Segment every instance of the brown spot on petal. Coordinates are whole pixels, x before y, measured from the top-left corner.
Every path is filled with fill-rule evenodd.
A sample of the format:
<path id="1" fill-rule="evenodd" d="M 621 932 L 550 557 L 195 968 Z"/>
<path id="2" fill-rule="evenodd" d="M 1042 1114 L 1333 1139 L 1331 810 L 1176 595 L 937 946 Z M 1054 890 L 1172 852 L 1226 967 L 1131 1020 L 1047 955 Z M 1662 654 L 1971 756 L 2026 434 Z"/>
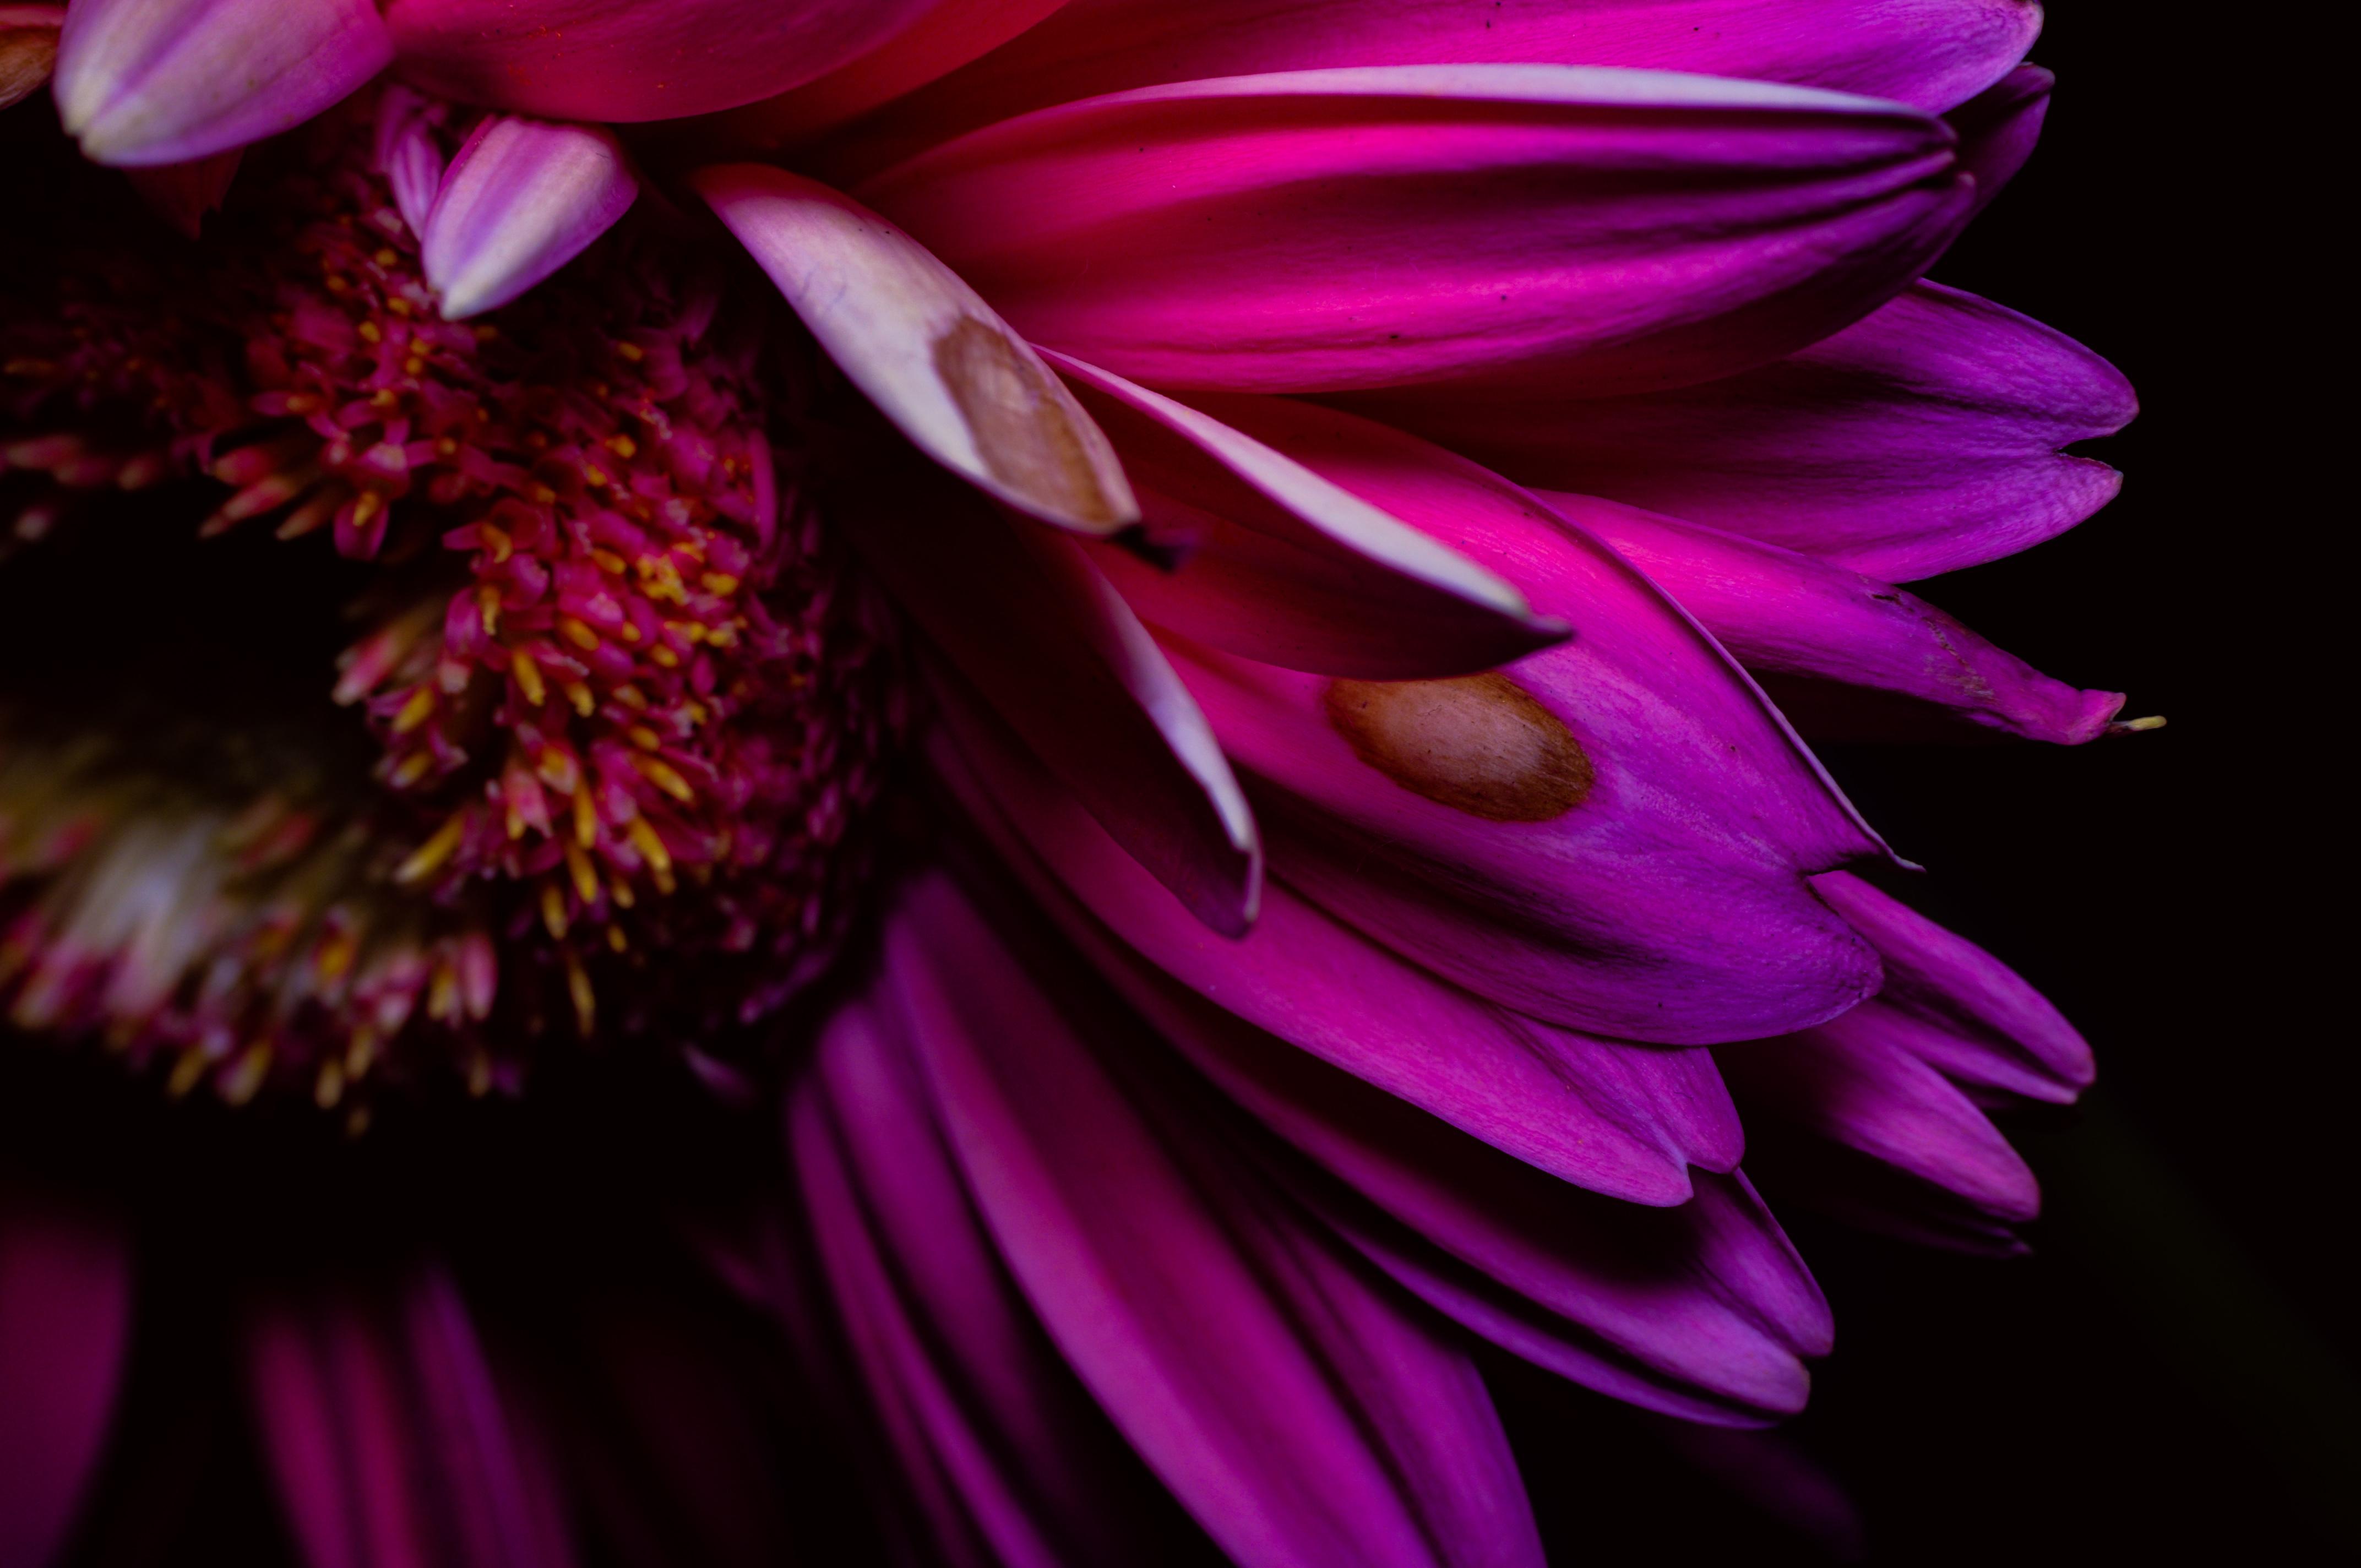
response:
<path id="1" fill-rule="evenodd" d="M 1330 721 L 1363 761 L 1419 795 L 1476 817 L 1501 822 L 1540 822 L 1558 817 L 1584 801 L 1596 784 L 1593 763 L 1564 723 L 1505 674 L 1488 673 L 1444 680 L 1400 682 L 1334 681 L 1324 696 Z"/>
<path id="2" fill-rule="evenodd" d="M 934 341 L 934 368 L 960 407 L 990 476 L 1043 510 L 1084 523 L 1112 526 L 1132 521 L 1137 513 L 1118 479 L 1111 486 L 1102 467 L 1114 467 L 1112 454 L 1056 378 L 992 323 L 965 315 Z"/>
<path id="3" fill-rule="evenodd" d="M 57 25 L 0 26 L 0 110 L 22 101 L 47 82 L 54 67 L 60 32 Z"/>

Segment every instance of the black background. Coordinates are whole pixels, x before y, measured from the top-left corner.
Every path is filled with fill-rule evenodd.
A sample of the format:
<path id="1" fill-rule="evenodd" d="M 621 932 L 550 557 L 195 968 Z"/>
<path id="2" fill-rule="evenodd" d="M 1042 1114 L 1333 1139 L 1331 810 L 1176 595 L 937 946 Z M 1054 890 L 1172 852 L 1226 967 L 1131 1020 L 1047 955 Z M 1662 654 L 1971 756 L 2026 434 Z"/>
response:
<path id="1" fill-rule="evenodd" d="M 2338 1561 L 2361 1549 L 2361 1457 L 2356 1457 L 2345 1092 L 2353 1025 L 2326 998 L 2349 987 L 2348 786 L 2332 638 L 2351 621 L 2334 575 L 2352 515 L 2327 428 L 2346 252 L 2301 201 L 2307 33 L 2297 12 L 2260 6 L 2182 27 L 2165 7 L 2057 5 L 2031 58 L 2059 77 L 2042 145 L 2029 166 L 1932 274 L 2047 321 L 2114 360 L 2139 389 L 2144 412 L 2125 433 L 2082 448 L 2127 472 L 2122 498 L 2080 529 L 2024 556 L 1920 586 L 1925 597 L 2056 676 L 2132 694 L 2126 715 L 2164 713 L 2167 730 L 2082 748 L 1821 748 L 1836 774 L 1900 852 L 1929 868 L 1906 896 L 2020 968 L 2088 1033 L 2101 1081 L 2075 1114 L 2007 1128 L 2042 1177 L 2047 1206 L 2025 1261 L 1946 1257 L 1798 1218 L 1790 1227 L 1834 1303 L 1839 1341 L 1805 1416 L 1771 1442 L 1769 1463 L 1811 1464 L 1851 1502 L 1777 1518 L 1701 1472 L 1645 1426 L 1603 1415 L 1574 1424 L 1539 1390 L 1503 1388 L 1555 1563 L 1868 1557 L 1878 1562 Z"/>

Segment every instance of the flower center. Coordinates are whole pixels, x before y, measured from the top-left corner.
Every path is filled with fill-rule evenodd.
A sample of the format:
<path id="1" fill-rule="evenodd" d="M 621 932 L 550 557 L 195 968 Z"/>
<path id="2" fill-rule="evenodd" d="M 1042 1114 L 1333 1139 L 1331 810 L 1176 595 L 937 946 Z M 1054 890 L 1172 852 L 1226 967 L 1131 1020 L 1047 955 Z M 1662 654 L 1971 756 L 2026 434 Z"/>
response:
<path id="1" fill-rule="evenodd" d="M 825 956 L 862 880 L 861 828 L 901 722 L 890 624 L 829 537 L 807 496 L 809 347 L 685 243 L 645 227 L 611 236 L 553 280 L 478 324 L 443 321 L 404 226 L 352 123 L 334 123 L 249 157 L 229 203 L 195 246 L 72 183 L 24 229 L 60 236 L 0 265 L 0 1008 L 22 1030 L 102 1037 L 182 1092 L 208 1080 L 233 1102 L 282 1081 L 334 1106 L 376 1082 L 455 1075 L 478 1092 L 516 1081 L 544 1036 L 709 1038 L 763 1013 Z"/>

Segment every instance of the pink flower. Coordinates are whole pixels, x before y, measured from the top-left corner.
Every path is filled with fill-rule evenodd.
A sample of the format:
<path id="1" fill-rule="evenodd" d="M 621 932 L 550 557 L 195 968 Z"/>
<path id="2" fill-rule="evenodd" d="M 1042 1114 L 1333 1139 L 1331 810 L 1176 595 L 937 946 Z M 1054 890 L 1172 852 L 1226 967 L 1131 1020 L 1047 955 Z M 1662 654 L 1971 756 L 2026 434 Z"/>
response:
<path id="1" fill-rule="evenodd" d="M 2081 1037 L 2013 972 L 1847 869 L 1899 864 L 1798 735 L 1945 730 L 2072 743 L 2155 724 L 2037 673 L 1896 585 L 2026 549 L 2104 505 L 2116 477 L 2064 449 L 2131 418 L 2129 388 L 2080 345 L 1922 275 L 2032 150 L 2050 79 L 2022 61 L 2039 16 L 2014 0 L 1287 0 L 603 5 L 463 0 L 74 0 L 54 41 L 62 128 L 188 236 L 170 242 L 22 124 L 24 202 L 45 236 L 0 272 L 0 445 L 28 680 L 0 695 L 0 998 L 24 1035 L 99 1039 L 170 1093 L 406 1118 L 665 1047 L 736 1111 L 688 1114 L 684 1146 L 747 1137 L 743 1106 L 784 1103 L 784 1141 L 677 1204 L 698 1254 L 783 1336 L 908 1553 L 961 1562 L 1137 1562 L 1188 1526 L 1246 1564 L 1538 1563 L 1526 1497 L 1471 1353 L 1486 1343 L 1620 1398 L 1698 1422 L 1764 1423 L 1802 1407 L 1828 1306 L 1740 1166 L 1749 1121 L 1798 1195 L 1872 1227 L 2005 1252 L 2038 1195 L 1984 1109 L 2074 1097 L 2092 1070 Z M 516 1304 L 447 1263 L 446 1209 L 422 1199 L 401 1245 L 247 1290 L 231 1315 L 272 1477 L 308 1560 L 565 1563 L 586 1530 L 665 1561 L 599 1494 L 674 1486 L 711 1368 L 658 1329 L 625 1337 L 649 1357 L 643 1464 L 549 1438 L 541 1407 L 569 1384 L 492 1331 Z M 121 1377 L 126 1249 L 113 1221 L 32 1208 L 0 1246 L 59 1357 L 1 1368 L 0 1454 L 38 1451 L 38 1499 L 0 1480 L 1 1542 L 36 1562 L 62 1531 Z M 53 16 L 0 8 L 5 71 L 38 77 Z M 674 1500 L 725 1534 L 769 1540 L 752 1492 Z M 598 1271 L 569 1253 L 535 1290 L 605 1302 Z M 72 668 L 35 664 L 76 626 L 102 634 Z"/>

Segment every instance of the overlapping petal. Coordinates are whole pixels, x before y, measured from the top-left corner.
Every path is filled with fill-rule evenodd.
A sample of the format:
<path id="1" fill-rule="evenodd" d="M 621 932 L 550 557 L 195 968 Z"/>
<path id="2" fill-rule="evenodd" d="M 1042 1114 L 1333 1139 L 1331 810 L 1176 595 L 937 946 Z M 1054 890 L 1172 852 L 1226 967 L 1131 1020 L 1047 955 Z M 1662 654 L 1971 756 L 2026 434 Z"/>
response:
<path id="1" fill-rule="evenodd" d="M 34 1568 L 51 1562 L 66 1538 L 98 1464 L 128 1358 L 133 1291 L 129 1239 L 112 1217 L 65 1205 L 45 1192 L 0 1187 L 0 1563 Z"/>
<path id="2" fill-rule="evenodd" d="M 1796 88 L 1661 73 L 1582 68 L 1469 65 L 1294 72 L 1148 88 L 1040 111 L 934 148 L 862 183 L 855 193 L 909 229 L 1031 339 L 1151 385 L 1270 391 L 1334 389 L 1443 381 L 1505 396 L 1538 387 L 1577 388 L 1591 395 L 1683 385 L 1760 366 L 1851 323 L 1903 287 L 1949 242 L 1972 194 L 1954 167 L 1951 132 L 1938 121 L 1891 104 Z"/>
<path id="3" fill-rule="evenodd" d="M 48 82 L 54 65 L 66 7 L 60 5 L 0 5 L 0 111 L 23 100 Z"/>
<path id="4" fill-rule="evenodd" d="M 61 122 L 92 160 L 126 166 L 182 163 L 237 148 L 300 124 L 339 101 L 378 73 L 391 59 L 393 46 L 372 0 L 77 0 L 70 6 L 58 48 L 55 89 Z"/>
<path id="5" fill-rule="evenodd" d="M 573 258 L 620 219 L 639 195 L 639 182 L 615 137 L 602 128 L 500 115 L 485 120 L 460 148 L 442 177 L 420 238 L 423 267 L 447 320 L 460 320 L 508 303 Z"/>
<path id="6" fill-rule="evenodd" d="M 2061 449 L 2119 430 L 2136 411 L 2129 384 L 2100 357 L 2041 323 L 1959 291 L 1921 282 L 1864 321 L 1775 365 L 1710 384 L 1631 399 L 1591 400 L 1577 387 L 1516 404 L 1479 405 L 1415 389 L 1352 400 L 1356 407 L 1462 451 L 1525 485 L 1603 496 L 1818 556 L 1887 581 L 1905 582 L 2005 556 L 2067 530 L 2105 504 L 2121 486 L 2114 469 Z"/>
<path id="7" fill-rule="evenodd" d="M 2027 65 L 2016 68 L 1994 85 L 1946 115 L 1961 138 L 1960 161 L 1977 182 L 1977 211 L 1989 204 L 2013 179 L 2029 159 L 2039 137 L 2056 79 L 2044 68 Z"/>

